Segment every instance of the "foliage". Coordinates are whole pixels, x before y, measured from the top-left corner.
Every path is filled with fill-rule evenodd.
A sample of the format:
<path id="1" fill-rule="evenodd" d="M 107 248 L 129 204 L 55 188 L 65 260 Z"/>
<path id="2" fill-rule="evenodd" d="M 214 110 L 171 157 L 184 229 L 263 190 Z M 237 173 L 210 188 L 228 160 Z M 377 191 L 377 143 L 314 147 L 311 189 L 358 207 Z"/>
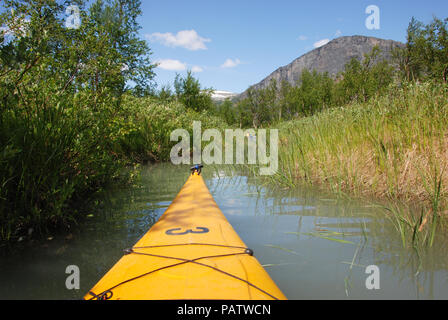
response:
<path id="1" fill-rule="evenodd" d="M 366 102 L 373 96 L 378 93 L 380 93 L 392 83 L 394 70 L 386 60 L 377 61 L 380 53 L 380 50 L 376 45 L 371 52 L 365 55 L 363 60 L 359 61 L 353 58 L 345 67 L 345 71 L 341 74 L 341 79 L 335 86 L 335 90 L 334 105 L 343 105 L 352 101 Z"/>
<path id="2" fill-rule="evenodd" d="M 427 26 L 413 17 L 407 29 L 407 40 L 406 47 L 401 49 L 397 49 L 395 53 L 395 58 L 399 65 L 402 78 L 408 81 L 423 80 L 433 79 L 439 81 L 447 82 L 448 72 L 448 17 L 443 20 L 435 18 Z"/>
<path id="3" fill-rule="evenodd" d="M 446 135 L 446 124 L 448 120 L 448 88 L 445 84 L 426 82 L 421 84 L 409 83 L 394 84 L 382 94 L 377 94 L 367 102 L 354 102 L 344 106 L 325 110 L 312 116 L 285 122 L 280 125 L 279 169 L 272 181 L 285 185 L 292 186 L 306 182 L 329 189 L 337 193 L 395 201 L 413 208 L 418 208 L 418 218 L 403 212 L 394 212 L 398 221 L 403 221 L 419 233 L 415 235 L 426 239 L 427 244 L 432 245 L 435 228 L 441 227 L 446 221 L 447 195 L 448 173 L 446 169 L 448 165 L 448 143 Z M 427 238 L 422 230 L 429 232 Z"/>
<path id="4" fill-rule="evenodd" d="M 79 29 L 67 29 L 64 22 L 66 3 L 50 0 L 6 0 L 4 6 L 6 10 L 0 16 L 0 25 L 5 26 L 0 36 L 0 189 L 0 240 L 16 239 L 27 230 L 45 231 L 48 226 L 66 225 L 80 218 L 74 203 L 118 178 L 127 158 L 112 152 L 121 128 L 112 125 L 123 112 L 121 100 L 127 89 L 126 84 L 132 80 L 136 85 L 132 92 L 140 95 L 149 90 L 153 74 L 146 43 L 138 40 L 136 19 L 140 12 L 140 1 L 95 1 L 87 11 L 84 1 L 72 1 L 80 7 L 81 23 Z"/>
<path id="5" fill-rule="evenodd" d="M 241 126 L 246 127 L 251 126 L 256 128 L 265 125 L 270 125 L 274 123 L 299 117 L 311 116 L 328 108 L 346 104 L 352 101 L 366 102 L 375 94 L 384 90 L 392 83 L 394 70 L 386 60 L 379 61 L 380 48 L 376 47 L 370 53 L 365 55 L 363 60 L 352 59 L 345 67 L 345 69 L 336 79 L 332 79 L 328 73 L 320 73 L 304 70 L 295 86 L 283 80 L 279 85 L 272 79 L 268 87 L 256 90 L 252 87 L 247 90 L 247 97 L 236 104 L 233 109 L 234 113 L 233 117 L 227 115 L 228 120 L 232 118 Z"/>
<path id="6" fill-rule="evenodd" d="M 119 134 L 116 138 L 117 143 L 114 147 L 114 152 L 123 155 L 130 161 L 140 163 L 149 161 L 153 162 L 170 161 L 170 151 L 175 142 L 170 142 L 170 135 L 173 130 L 182 128 L 190 132 L 192 138 L 192 127 L 193 121 L 200 121 L 203 129 L 209 128 L 224 129 L 226 124 L 218 117 L 212 115 L 207 111 L 197 112 L 188 108 L 181 103 L 173 101 L 168 103 L 159 99 L 153 97 L 141 98 L 137 98 L 131 95 L 126 95 L 123 100 L 123 108 L 121 112 L 117 117 L 114 123 L 118 130 Z"/>
<path id="7" fill-rule="evenodd" d="M 235 112 L 233 110 L 233 104 L 230 99 L 226 99 L 225 101 L 218 105 L 215 105 L 214 109 L 212 110 L 215 115 L 220 117 L 225 121 L 227 125 L 231 125 L 236 123 L 237 121 Z"/>
<path id="8" fill-rule="evenodd" d="M 327 109 L 340 106 L 354 102 L 366 102 L 374 96 L 386 92 L 395 79 L 400 78 L 404 81 L 433 80 L 447 82 L 448 72 L 448 18 L 443 20 L 436 18 L 429 24 L 425 25 L 413 18 L 410 23 L 407 30 L 407 42 L 405 47 L 400 47 L 393 50 L 394 61 L 380 60 L 380 49 L 376 46 L 360 60 L 354 58 L 346 64 L 344 70 L 333 79 L 327 74 L 319 74 L 314 71 L 304 70 L 299 80 L 294 85 L 285 81 L 278 83 L 273 79 L 267 87 L 261 89 L 249 88 L 245 98 L 235 103 L 233 107 L 225 106 L 226 119 L 241 127 L 253 127 L 268 126 L 281 121 L 310 116 Z M 229 109 L 233 114 L 229 115 Z"/>
<path id="9" fill-rule="evenodd" d="M 211 98 L 211 94 L 213 93 L 213 89 L 201 89 L 201 87 L 198 79 L 194 78 L 191 71 L 189 70 L 184 78 L 179 74 L 177 74 L 174 83 L 175 92 L 177 100 L 183 104 L 187 108 L 199 112 L 211 109 L 213 105 L 213 102 Z"/>
<path id="10" fill-rule="evenodd" d="M 155 65 L 150 60 L 151 51 L 145 41 L 139 40 L 137 19 L 141 13 L 140 0 L 94 0 L 88 9 L 85 0 L 73 0 L 70 4 L 79 6 L 81 22 L 79 29 L 68 29 L 65 25 L 66 1 L 42 0 L 4 0 L 4 12 L 0 14 L 0 156 L 0 241 L 18 239 L 32 230 L 44 233 L 49 226 L 69 225 L 82 217 L 76 205 L 113 181 L 126 177 L 122 170 L 128 165 L 150 161 L 168 161 L 171 145 L 170 134 L 174 129 L 183 128 L 191 130 L 193 121 L 201 121 L 202 127 L 222 129 L 231 126 L 258 128 L 278 124 L 288 132 L 282 139 L 280 180 L 293 184 L 296 179 L 330 183 L 334 188 L 364 190 L 365 185 L 375 192 L 408 198 L 417 190 L 422 201 L 433 201 L 433 221 L 444 206 L 446 178 L 444 168 L 446 109 L 446 86 L 430 83 L 415 86 L 412 80 L 446 82 L 448 73 L 447 20 L 436 19 L 426 26 L 414 19 L 409 23 L 407 47 L 394 51 L 399 73 L 387 61 L 379 61 L 380 52 L 376 47 L 360 61 L 353 59 L 334 80 L 329 75 L 305 70 L 296 84 L 273 81 L 263 90 L 249 89 L 246 98 L 234 103 L 228 100 L 216 106 L 211 99 L 212 89 L 203 88 L 189 70 L 184 78 L 177 74 L 173 88 L 166 84 L 156 93 L 153 82 Z M 411 155 L 418 153 L 419 157 L 412 181 L 400 175 L 401 170 L 408 173 Z M 357 154 L 362 161 L 364 156 L 373 161 L 356 163 Z M 394 82 L 397 75 L 402 80 Z"/>

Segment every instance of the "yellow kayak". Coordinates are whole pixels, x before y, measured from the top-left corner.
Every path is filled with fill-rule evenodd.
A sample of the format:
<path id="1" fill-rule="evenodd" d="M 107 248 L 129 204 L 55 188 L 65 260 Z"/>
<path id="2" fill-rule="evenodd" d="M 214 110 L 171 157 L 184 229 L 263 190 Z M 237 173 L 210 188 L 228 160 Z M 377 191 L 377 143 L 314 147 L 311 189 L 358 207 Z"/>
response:
<path id="1" fill-rule="evenodd" d="M 116 299 L 136 300 L 213 299 L 242 300 L 287 299 L 253 255 L 253 251 L 245 245 L 218 207 L 200 174 L 200 167 L 196 166 L 183 187 L 172 203 L 158 221 L 132 248 L 125 250 L 125 254 L 83 298 L 88 300 L 95 299 L 103 300 Z"/>

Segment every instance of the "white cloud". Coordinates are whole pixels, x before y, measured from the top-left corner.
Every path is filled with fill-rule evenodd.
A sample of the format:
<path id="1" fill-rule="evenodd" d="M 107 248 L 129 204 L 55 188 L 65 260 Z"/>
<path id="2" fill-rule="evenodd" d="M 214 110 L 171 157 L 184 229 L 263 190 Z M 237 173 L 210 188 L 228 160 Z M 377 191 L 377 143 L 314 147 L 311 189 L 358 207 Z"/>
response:
<path id="1" fill-rule="evenodd" d="M 336 37 L 338 37 L 342 35 L 342 31 L 341 30 L 337 30 L 335 34 Z"/>
<path id="2" fill-rule="evenodd" d="M 165 70 L 176 71 L 182 71 L 186 69 L 186 63 L 184 63 L 178 60 L 168 59 L 162 59 L 155 62 L 159 65 L 157 67 Z"/>
<path id="3" fill-rule="evenodd" d="M 199 66 L 193 66 L 191 70 L 193 72 L 203 72 L 203 68 L 202 68 Z"/>
<path id="4" fill-rule="evenodd" d="M 313 44 L 314 48 L 318 48 L 326 44 L 331 40 L 327 39 L 323 39 L 321 40 L 320 40 L 316 42 Z"/>
<path id="5" fill-rule="evenodd" d="M 298 40 L 304 41 L 308 39 L 307 36 L 301 35 L 298 37 Z"/>
<path id="6" fill-rule="evenodd" d="M 239 59 L 232 60 L 234 59 L 232 59 L 228 58 L 221 66 L 221 68 L 233 68 L 242 63 L 241 62 Z"/>
<path id="7" fill-rule="evenodd" d="M 183 30 L 178 32 L 175 35 L 171 33 L 160 33 L 158 32 L 146 35 L 146 38 L 150 40 L 150 41 L 159 42 L 166 46 L 173 47 L 182 47 L 192 51 L 201 50 L 207 50 L 205 43 L 211 41 L 211 39 L 204 38 L 199 36 L 195 30 Z"/>

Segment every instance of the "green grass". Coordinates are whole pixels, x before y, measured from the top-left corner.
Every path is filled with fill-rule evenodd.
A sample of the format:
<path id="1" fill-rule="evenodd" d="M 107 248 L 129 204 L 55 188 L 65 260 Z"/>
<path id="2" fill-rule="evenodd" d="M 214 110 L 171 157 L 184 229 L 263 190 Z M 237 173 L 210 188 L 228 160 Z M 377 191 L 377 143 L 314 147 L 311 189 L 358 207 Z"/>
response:
<path id="1" fill-rule="evenodd" d="M 202 130 L 209 128 L 224 129 L 225 125 L 224 121 L 214 116 L 210 115 L 207 111 L 197 112 L 187 108 L 179 102 L 164 102 L 150 97 L 146 98 L 136 98 L 128 95 L 123 102 L 124 107 L 117 122 L 119 134 L 116 139 L 117 142 L 114 146 L 114 151 L 121 156 L 133 162 L 161 162 L 170 160 L 170 152 L 172 147 L 176 142 L 170 142 L 170 134 L 176 129 L 184 129 L 188 131 L 192 140 L 192 131 L 193 121 L 200 121 Z"/>
<path id="2" fill-rule="evenodd" d="M 81 98 L 50 104 L 43 108 L 39 105 L 13 106 L 9 107 L 0 114 L 0 241 L 12 241 L 29 236 L 32 229 L 33 236 L 46 233 L 51 229 L 57 229 L 77 223 L 84 215 L 79 204 L 88 202 L 96 192 L 119 180 L 124 183 L 130 180 L 134 172 L 128 169 L 136 164 L 147 162 L 169 161 L 170 149 L 176 142 L 170 142 L 170 134 L 175 129 L 184 128 L 191 132 L 193 120 L 201 121 L 203 128 L 223 128 L 224 124 L 221 120 L 204 112 L 200 113 L 186 109 L 179 102 L 163 103 L 153 98 L 137 98 L 130 96 L 124 96 L 120 106 L 103 105 L 97 109 L 91 107 Z"/>
<path id="3" fill-rule="evenodd" d="M 405 240 L 422 238 L 429 247 L 434 243 L 436 231 L 446 224 L 442 223 L 447 212 L 447 198 L 448 172 L 446 168 L 448 164 L 448 89 L 446 85 L 430 83 L 394 85 L 384 94 L 373 98 L 365 103 L 355 103 L 342 107 L 329 109 L 312 116 L 280 124 L 279 169 L 277 174 L 271 178 L 272 182 L 288 186 L 294 186 L 305 183 L 312 184 L 345 196 L 366 197 L 394 202 L 419 208 L 417 217 L 409 212 L 390 210 L 392 219 Z"/>

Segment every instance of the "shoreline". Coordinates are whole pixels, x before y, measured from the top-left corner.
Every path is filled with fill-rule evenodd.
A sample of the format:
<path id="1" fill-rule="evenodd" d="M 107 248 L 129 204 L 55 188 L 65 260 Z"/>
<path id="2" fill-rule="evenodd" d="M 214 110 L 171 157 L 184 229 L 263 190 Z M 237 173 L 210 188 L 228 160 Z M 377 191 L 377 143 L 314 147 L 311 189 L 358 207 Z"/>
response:
<path id="1" fill-rule="evenodd" d="M 447 90 L 446 86 L 432 83 L 393 85 L 386 94 L 376 97 L 365 103 L 354 103 L 347 106 L 327 110 L 313 116 L 280 124 L 279 171 L 271 180 L 281 185 L 294 186 L 299 181 L 336 193 L 341 193 L 358 198 L 373 198 L 389 202 L 402 204 L 408 207 L 417 207 L 421 212 L 417 218 L 410 213 L 397 213 L 413 228 L 420 231 L 429 228 L 433 234 L 440 223 L 438 217 L 446 218 L 448 205 L 445 187 L 448 183 L 448 139 L 446 127 L 448 120 L 448 102 L 446 98 Z"/>

